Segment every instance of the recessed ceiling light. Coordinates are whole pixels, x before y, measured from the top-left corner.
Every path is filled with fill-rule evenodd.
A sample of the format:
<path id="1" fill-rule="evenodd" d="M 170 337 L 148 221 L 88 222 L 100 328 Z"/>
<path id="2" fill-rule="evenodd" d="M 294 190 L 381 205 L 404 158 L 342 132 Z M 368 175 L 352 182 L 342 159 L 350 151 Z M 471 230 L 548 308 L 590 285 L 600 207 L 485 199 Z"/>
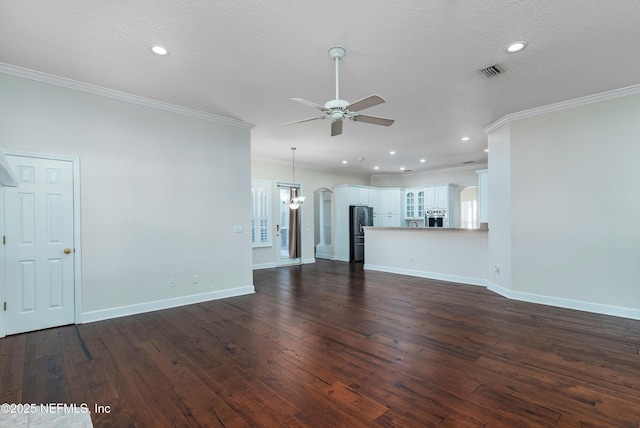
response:
<path id="1" fill-rule="evenodd" d="M 379 166 L 374 166 L 374 170 L 378 170 L 379 168 Z"/>
<path id="2" fill-rule="evenodd" d="M 471 138 L 464 136 L 466 137 L 462 137 L 461 140 L 462 141 L 467 141 Z"/>
<path id="3" fill-rule="evenodd" d="M 485 152 L 489 152 L 489 149 L 488 148 L 483 151 Z"/>
<path id="4" fill-rule="evenodd" d="M 390 151 L 389 153 L 390 155 L 394 155 L 397 153 L 394 151 Z"/>
<path id="5" fill-rule="evenodd" d="M 421 164 L 422 163 L 425 163 L 426 161 L 426 159 L 420 159 Z"/>
<path id="6" fill-rule="evenodd" d="M 511 44 L 507 46 L 505 50 L 509 53 L 513 53 L 518 52 L 522 50 L 527 46 L 527 42 L 523 41 L 520 41 L 512 43 Z"/>
<path id="7" fill-rule="evenodd" d="M 347 164 L 349 162 L 347 160 L 343 160 L 342 162 L 343 164 Z"/>
<path id="8" fill-rule="evenodd" d="M 400 170 L 404 171 L 405 169 L 405 167 L 401 167 Z"/>
<path id="9" fill-rule="evenodd" d="M 152 52 L 158 55 L 164 56 L 169 54 L 169 51 L 164 47 L 159 45 L 155 45 L 150 48 Z"/>

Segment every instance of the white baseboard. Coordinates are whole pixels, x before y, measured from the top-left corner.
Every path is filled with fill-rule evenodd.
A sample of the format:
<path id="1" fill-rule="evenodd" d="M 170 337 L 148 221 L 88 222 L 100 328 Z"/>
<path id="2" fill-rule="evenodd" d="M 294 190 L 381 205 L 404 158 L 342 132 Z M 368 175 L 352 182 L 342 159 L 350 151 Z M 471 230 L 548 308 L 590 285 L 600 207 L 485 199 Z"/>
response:
<path id="1" fill-rule="evenodd" d="M 487 282 L 488 289 L 509 299 L 558 307 L 620 317 L 625 318 L 640 320 L 640 310 L 636 309 L 582 301 L 542 295 L 510 290 L 495 284 Z"/>
<path id="2" fill-rule="evenodd" d="M 266 269 L 274 268 L 278 267 L 276 263 L 274 262 L 267 262 L 269 263 L 254 264 L 253 266 L 253 270 Z M 311 264 L 316 263 L 316 262 L 315 258 L 309 258 L 305 259 L 302 259 L 301 265 L 302 264 Z"/>
<path id="3" fill-rule="evenodd" d="M 330 259 L 332 258 L 333 250 L 332 246 L 322 245 L 323 246 L 319 245 L 315 247 L 315 257 L 318 258 L 326 259 Z"/>
<path id="4" fill-rule="evenodd" d="M 523 292 L 513 291 L 489 282 L 483 278 L 476 278 L 422 271 L 397 268 L 385 266 L 366 264 L 365 262 L 364 269 L 431 279 L 447 281 L 487 287 L 489 290 L 509 299 L 582 311 L 631 319 L 640 320 L 640 310 L 636 309 L 575 300 L 535 294 Z"/>
<path id="5" fill-rule="evenodd" d="M 276 267 L 276 263 L 274 262 L 270 262 L 268 263 L 254 264 L 253 266 L 253 270 L 265 269 L 274 268 Z"/>
<path id="6" fill-rule="evenodd" d="M 255 293 L 255 289 L 253 285 L 240 287 L 205 293 L 143 303 L 101 310 L 86 312 L 81 314 L 81 323 L 88 323 L 115 318 L 143 313 L 209 301 Z"/>
<path id="7" fill-rule="evenodd" d="M 385 266 L 368 264 L 364 263 L 364 270 L 369 270 L 400 274 L 405 275 L 424 278 L 440 280 L 482 286 L 487 286 L 487 281 L 483 278 L 468 277 L 464 276 L 445 274 L 425 271 L 405 269 Z"/>

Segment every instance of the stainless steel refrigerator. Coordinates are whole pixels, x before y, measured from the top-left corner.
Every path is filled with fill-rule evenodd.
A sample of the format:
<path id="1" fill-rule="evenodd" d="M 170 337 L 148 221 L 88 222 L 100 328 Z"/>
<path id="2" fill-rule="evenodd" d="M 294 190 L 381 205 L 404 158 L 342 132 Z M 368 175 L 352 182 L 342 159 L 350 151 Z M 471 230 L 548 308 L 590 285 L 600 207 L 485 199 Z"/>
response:
<path id="1" fill-rule="evenodd" d="M 350 261 L 355 262 L 364 261 L 364 233 L 363 226 L 373 226 L 373 212 L 371 207 L 365 206 L 349 206 L 349 213 L 350 235 Z"/>

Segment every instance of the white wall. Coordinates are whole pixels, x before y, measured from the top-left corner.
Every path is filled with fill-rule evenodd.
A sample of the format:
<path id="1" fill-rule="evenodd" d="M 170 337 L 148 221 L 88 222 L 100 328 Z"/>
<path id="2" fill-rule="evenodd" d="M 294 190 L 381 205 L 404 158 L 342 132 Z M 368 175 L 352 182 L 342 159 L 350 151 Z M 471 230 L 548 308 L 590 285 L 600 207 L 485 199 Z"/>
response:
<path id="1" fill-rule="evenodd" d="M 636 318 L 640 317 L 640 210 L 638 161 L 640 157 L 640 95 L 636 94 L 511 121 L 510 126 L 499 129 L 490 136 L 490 249 L 495 250 L 495 231 L 502 228 L 497 219 L 497 204 L 506 203 L 507 194 L 499 195 L 496 186 L 500 184 L 499 176 L 506 179 L 510 168 L 510 202 L 505 209 L 510 210 L 511 238 L 499 244 L 511 246 L 511 289 L 515 297 Z M 511 162 L 494 162 L 495 157 L 502 158 L 508 155 Z M 510 252 L 506 246 L 501 252 Z M 490 250 L 490 257 L 496 254 Z"/>
<path id="2" fill-rule="evenodd" d="M 374 270 L 476 285 L 486 285 L 487 245 L 487 231 L 478 229 L 463 230 L 394 228 L 365 228 L 365 269 Z"/>
<path id="3" fill-rule="evenodd" d="M 302 241 L 302 260 L 306 263 L 314 261 L 314 231 L 315 211 L 313 191 L 322 188 L 333 189 L 334 185 L 345 184 L 356 184 L 369 185 L 369 177 L 355 175 L 339 174 L 301 167 L 296 163 L 295 174 L 296 181 L 301 187 L 301 194 L 307 198 L 301 208 L 301 223 L 303 228 Z M 278 202 L 275 196 L 275 186 L 277 182 L 290 183 L 292 179 L 292 164 L 278 164 L 253 160 L 251 164 L 251 171 L 252 179 L 268 180 L 272 181 L 272 204 L 273 220 L 278 218 Z M 273 247 L 253 248 L 253 267 L 266 267 L 273 266 L 276 261 L 276 250 L 275 243 Z M 275 237 L 275 221 L 272 225 Z M 327 220 L 334 221 L 330 216 Z M 332 228 L 332 233 L 336 229 Z M 332 238 L 332 243 L 336 240 Z"/>
<path id="4" fill-rule="evenodd" d="M 512 282 L 511 275 L 512 216 L 511 199 L 511 162 L 510 123 L 488 135 L 489 159 L 489 194 L 488 198 L 490 215 L 489 222 L 488 264 L 487 277 L 489 283 L 507 290 L 511 289 Z"/>
<path id="5" fill-rule="evenodd" d="M 473 165 L 429 171 L 394 174 L 375 174 L 371 176 L 370 185 L 377 187 L 403 187 L 407 188 L 414 187 L 420 187 L 447 183 L 458 184 L 461 188 L 478 185 L 478 177 L 475 171 L 479 169 L 485 169 L 488 164 L 473 164 Z"/>
<path id="6" fill-rule="evenodd" d="M 196 300 L 252 291 L 250 228 L 250 130 L 246 127 L 233 126 L 140 105 L 116 99 L 0 73 L 0 148 L 80 157 L 82 253 L 82 319 L 92 320 Z M 243 225 L 246 233 L 233 233 L 233 225 Z M 170 288 L 167 281 L 171 276 L 177 279 L 176 287 Z M 200 284 L 192 284 L 192 274 L 199 274 Z M 208 282 L 209 273 L 214 275 L 214 282 Z"/>

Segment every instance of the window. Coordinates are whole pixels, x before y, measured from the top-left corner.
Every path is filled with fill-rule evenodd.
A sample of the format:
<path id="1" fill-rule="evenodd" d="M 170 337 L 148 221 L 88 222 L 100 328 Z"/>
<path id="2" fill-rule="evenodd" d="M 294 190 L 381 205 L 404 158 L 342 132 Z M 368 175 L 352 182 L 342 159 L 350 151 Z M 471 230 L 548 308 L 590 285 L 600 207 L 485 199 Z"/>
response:
<path id="1" fill-rule="evenodd" d="M 253 247 L 267 247 L 272 245 L 271 236 L 271 182 L 263 180 L 252 180 L 251 192 L 252 218 L 251 236 Z"/>

